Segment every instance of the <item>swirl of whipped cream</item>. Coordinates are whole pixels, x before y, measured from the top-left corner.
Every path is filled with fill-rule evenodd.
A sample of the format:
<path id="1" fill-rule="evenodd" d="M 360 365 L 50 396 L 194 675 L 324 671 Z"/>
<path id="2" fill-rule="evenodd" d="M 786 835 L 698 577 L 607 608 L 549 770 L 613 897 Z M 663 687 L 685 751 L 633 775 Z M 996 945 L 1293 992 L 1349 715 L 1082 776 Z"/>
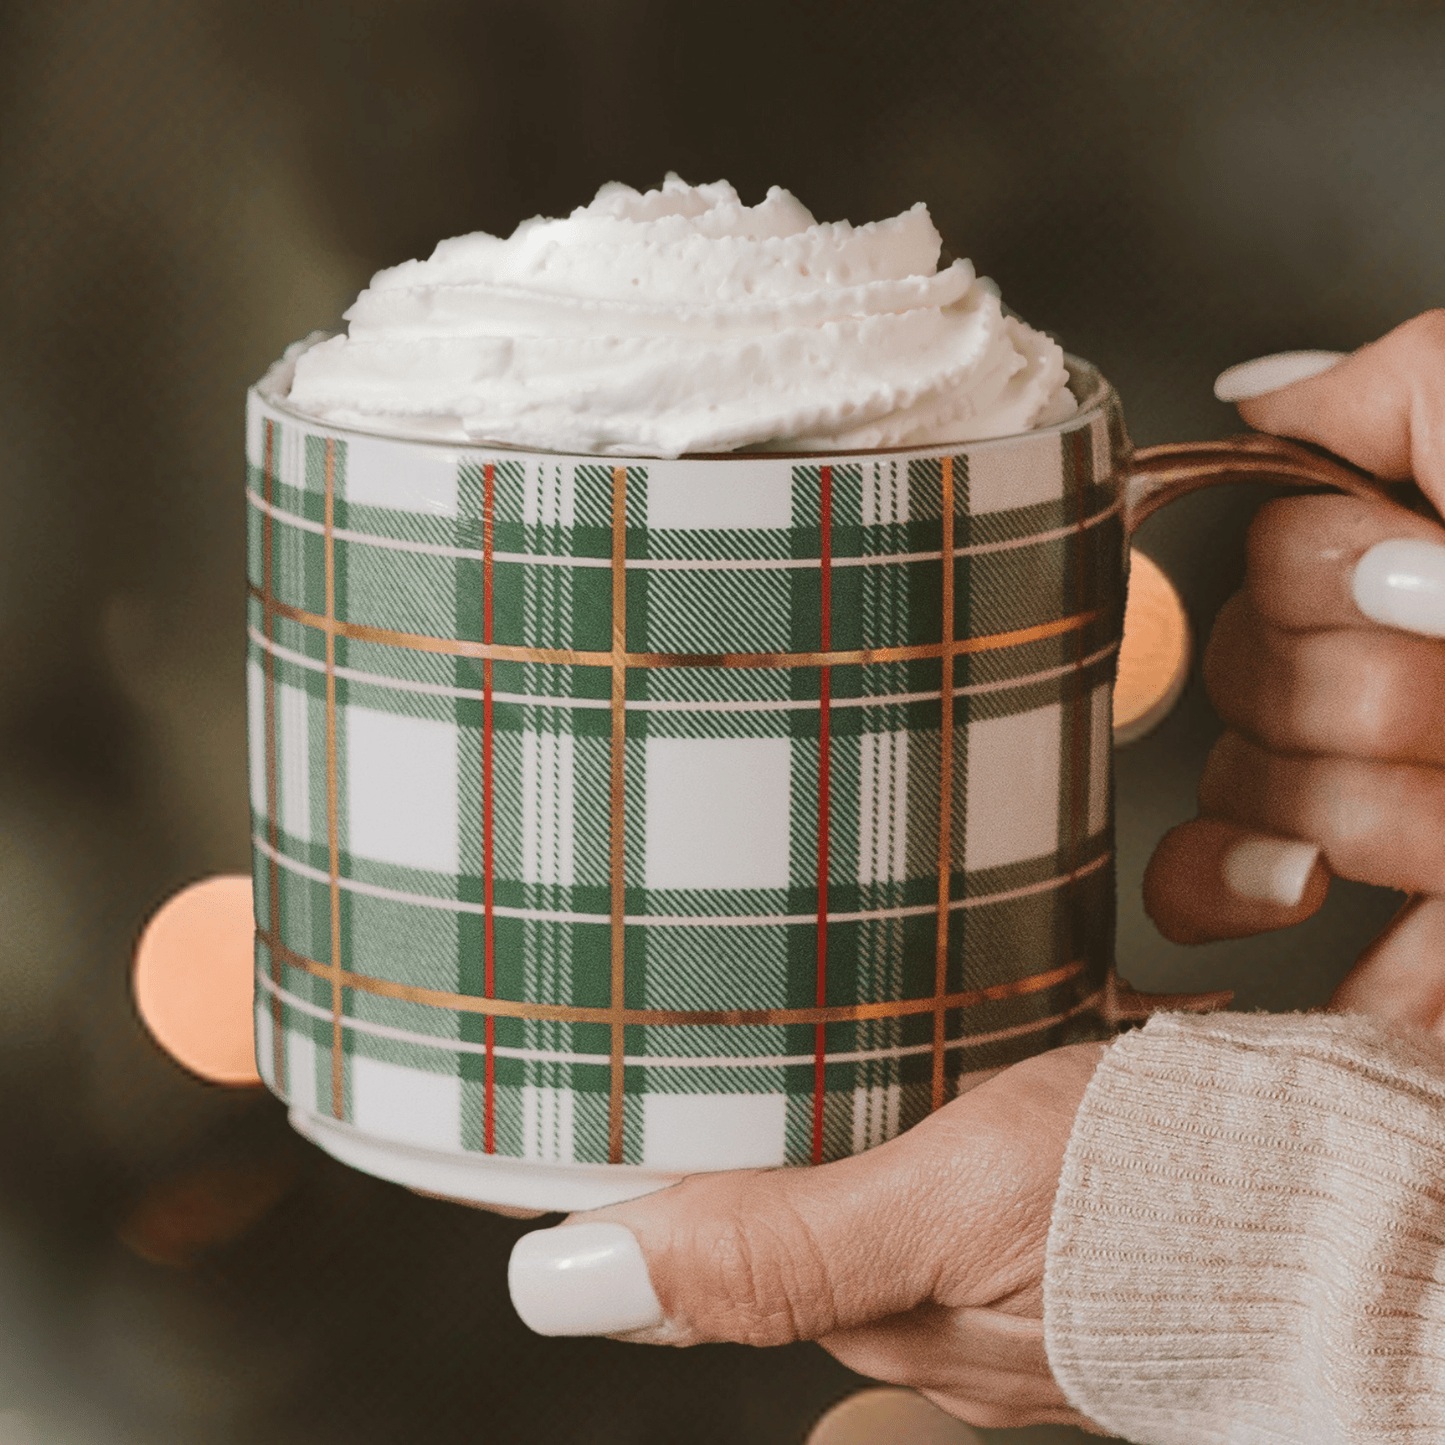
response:
<path id="1" fill-rule="evenodd" d="M 313 344 L 296 355 L 288 400 L 299 409 L 337 422 L 404 435 L 490 441 L 554 451 L 661 456 L 740 449 L 847 450 L 975 440 L 1054 423 L 1075 410 L 1059 345 L 1010 316 L 966 260 L 938 271 L 940 239 L 924 205 L 872 224 L 819 223 L 790 193 L 774 187 L 759 206 L 746 207 L 726 181 L 693 188 L 671 174 L 660 189 L 644 193 L 612 183 L 566 219 L 533 218 L 504 240 L 481 232 L 441 242 L 430 257 L 379 272 L 346 314 L 350 332 Z"/>

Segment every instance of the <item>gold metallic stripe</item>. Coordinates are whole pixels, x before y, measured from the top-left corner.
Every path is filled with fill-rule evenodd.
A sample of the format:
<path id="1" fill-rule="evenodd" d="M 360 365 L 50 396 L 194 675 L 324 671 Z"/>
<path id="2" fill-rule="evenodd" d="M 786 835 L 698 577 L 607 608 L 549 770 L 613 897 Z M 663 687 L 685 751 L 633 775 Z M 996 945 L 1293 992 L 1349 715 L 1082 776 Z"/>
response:
<path id="1" fill-rule="evenodd" d="M 624 1139 L 625 945 L 625 859 L 626 793 L 625 786 L 627 642 L 626 619 L 626 536 L 627 472 L 625 465 L 613 468 L 612 511 L 612 588 L 611 717 L 609 805 L 610 959 L 609 1163 L 622 1163 Z"/>
<path id="2" fill-rule="evenodd" d="M 749 669 L 850 666 L 929 659 L 1001 650 L 1082 630 L 1100 617 L 1100 609 L 1090 609 L 1069 617 L 1006 632 L 937 643 L 833 651 L 688 653 L 623 652 L 622 659 L 625 668 L 696 668 Z M 615 652 L 538 648 L 433 637 L 327 618 L 266 597 L 252 586 L 248 591 L 272 612 L 307 627 L 356 640 L 438 654 L 500 661 L 614 668 Z"/>
<path id="3" fill-rule="evenodd" d="M 332 1026 L 331 1066 L 332 1113 L 338 1119 L 344 1118 L 344 1047 L 342 1031 L 342 993 L 340 899 L 338 767 L 336 734 L 335 571 L 333 526 L 334 518 L 334 480 L 335 440 L 328 437 L 325 450 L 324 551 L 326 617 L 326 763 L 331 962 L 328 974 L 331 984 Z"/>
<path id="4" fill-rule="evenodd" d="M 767 713 L 817 710 L 818 700 L 766 697 L 728 701 L 713 699 L 677 700 L 628 699 L 628 713 Z M 469 688 L 388 675 L 337 665 L 337 678 L 398 692 L 459 699 L 485 700 L 485 688 Z M 1084 657 L 1082 661 L 953 688 L 955 698 L 1013 690 L 1056 679 L 1099 662 L 1119 649 L 1115 640 Z M 566 694 L 522 693 L 493 690 L 493 700 L 533 708 L 610 709 L 609 698 L 581 698 Z M 879 709 L 938 699 L 940 691 L 936 688 L 897 693 L 880 693 L 830 699 L 830 708 Z M 324 664 L 268 638 L 262 630 L 248 623 L 247 637 L 282 660 L 309 671 L 324 672 Z M 492 665 L 491 659 L 483 659 L 484 679 Z"/>
<path id="5" fill-rule="evenodd" d="M 786 1055 L 667 1055 L 629 1054 L 623 1059 L 627 1067 L 665 1071 L 725 1068 L 731 1070 L 798 1068 L 814 1063 L 814 1053 Z M 1009 1027 L 958 1037 L 948 1043 L 949 1050 L 970 1050 L 1043 1031 L 1107 1003 L 1108 991 L 1102 988 L 1074 1001 L 1057 1013 L 1045 1015 Z M 350 1016 L 343 1023 L 353 1033 L 394 1040 L 434 1051 L 477 1055 L 484 1051 L 487 1045 L 467 1040 L 423 1034 Z M 606 1067 L 610 1059 L 607 1053 L 587 1053 L 561 1048 L 548 1050 L 497 1045 L 494 1051 L 498 1057 L 533 1063 L 561 1065 L 578 1064 Z M 826 1057 L 827 1064 L 890 1062 L 916 1057 L 933 1049 L 931 1043 L 831 1052 Z M 330 1012 L 295 994 L 283 991 L 285 1003 L 295 1012 L 327 1020 Z M 273 993 L 278 990 L 267 975 L 257 971 L 257 987 Z"/>
<path id="6" fill-rule="evenodd" d="M 953 654 L 947 653 L 942 657 L 938 850 L 938 880 L 934 995 L 941 998 L 946 992 L 947 977 L 952 861 L 953 730 L 954 726 Z M 946 644 L 954 639 L 955 615 L 953 548 L 954 538 L 954 494 L 953 457 L 944 457 L 941 462 L 942 572 L 942 639 Z M 945 1101 L 945 1014 L 937 1009 L 934 1016 L 931 1091 L 931 1109 L 938 1110 Z"/>
<path id="7" fill-rule="evenodd" d="M 340 971 L 340 986 L 386 998 L 461 1012 L 529 1020 L 631 1026 L 705 1026 L 810 1025 L 899 1018 L 941 1011 L 950 1011 L 1042 992 L 1071 980 L 1085 969 L 1085 961 L 1077 960 L 1039 974 L 991 986 L 934 997 L 808 1008 L 739 1010 L 673 1010 L 574 1006 L 457 994 Z M 274 935 L 263 932 L 263 940 L 289 965 L 328 980 L 332 978 L 332 967 L 293 952 Z"/>

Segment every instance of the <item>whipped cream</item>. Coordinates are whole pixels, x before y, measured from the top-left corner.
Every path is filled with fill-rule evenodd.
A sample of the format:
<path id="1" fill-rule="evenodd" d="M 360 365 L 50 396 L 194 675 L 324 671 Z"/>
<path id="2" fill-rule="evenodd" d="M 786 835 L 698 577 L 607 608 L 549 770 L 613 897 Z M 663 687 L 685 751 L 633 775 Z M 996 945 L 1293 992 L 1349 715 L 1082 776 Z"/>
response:
<path id="1" fill-rule="evenodd" d="M 291 405 L 324 419 L 405 436 L 486 441 L 562 452 L 662 456 L 741 449 L 846 450 L 970 441 L 1052 424 L 1075 411 L 1060 346 L 1003 311 L 997 295 L 964 259 L 938 271 L 941 241 L 924 204 L 872 224 L 820 223 L 791 194 L 775 186 L 758 206 L 745 206 L 727 182 L 692 187 L 671 174 L 660 189 L 644 193 L 612 183 L 565 219 L 533 218 L 504 240 L 481 232 L 440 242 L 431 256 L 379 272 L 346 313 L 350 332 L 305 346 L 289 358 Z"/>

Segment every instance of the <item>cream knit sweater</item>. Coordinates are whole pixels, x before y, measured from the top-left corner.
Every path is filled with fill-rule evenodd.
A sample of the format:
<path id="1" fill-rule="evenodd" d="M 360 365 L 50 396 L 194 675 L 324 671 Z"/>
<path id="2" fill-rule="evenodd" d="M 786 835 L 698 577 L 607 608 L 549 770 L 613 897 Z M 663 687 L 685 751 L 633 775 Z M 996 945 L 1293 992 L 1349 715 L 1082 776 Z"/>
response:
<path id="1" fill-rule="evenodd" d="M 1403 1036 L 1359 1015 L 1160 1015 L 1112 1045 L 1091 1082 L 1072 1132 L 1051 1224 L 1045 1281 L 1045 1339 L 1054 1373 L 1074 1406 L 1107 1430 L 1146 1445 L 1283 1445 L 1445 1445 L 1445 1046 L 1422 1034 Z"/>

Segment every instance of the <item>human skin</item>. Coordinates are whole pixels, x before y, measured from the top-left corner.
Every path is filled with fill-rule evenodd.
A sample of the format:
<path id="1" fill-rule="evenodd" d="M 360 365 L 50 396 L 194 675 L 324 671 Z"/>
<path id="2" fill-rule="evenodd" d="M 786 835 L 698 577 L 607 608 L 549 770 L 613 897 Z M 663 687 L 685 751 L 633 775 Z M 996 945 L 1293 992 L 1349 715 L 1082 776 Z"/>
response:
<path id="1" fill-rule="evenodd" d="M 866 1154 L 817 1168 L 696 1176 L 668 1191 L 570 1219 L 552 1235 L 560 1252 L 570 1223 L 621 1223 L 637 1239 L 662 1319 L 621 1337 L 655 1343 L 817 1341 L 848 1366 L 880 1380 L 914 1387 L 952 1414 L 982 1427 L 1054 1422 L 1091 1426 L 1068 1403 L 1049 1371 L 1042 1329 L 1044 1256 L 1051 1211 L 1072 1122 L 1105 1046 L 1077 1045 L 1023 1061 L 955 1101 L 900 1137 Z M 1247 583 L 1223 614 L 1206 659 L 1206 680 L 1228 729 L 1210 757 L 1200 791 L 1200 815 L 1163 840 L 1146 876 L 1146 905 L 1165 935 L 1183 942 L 1242 936 L 1296 923 L 1321 907 L 1332 874 L 1423 893 L 1362 958 L 1331 1004 L 1445 1033 L 1445 920 L 1445 815 L 1445 640 L 1381 626 L 1362 614 L 1351 593 L 1355 564 L 1378 541 L 1408 537 L 1445 545 L 1445 532 L 1435 523 L 1346 498 L 1306 497 L 1270 504 L 1251 529 Z M 1445 310 L 1422 315 L 1319 375 L 1240 406 L 1251 426 L 1319 443 L 1387 480 L 1413 477 L 1438 510 L 1445 504 Z M 1229 850 L 1259 838 L 1319 845 L 1298 905 L 1240 897 L 1226 881 Z M 564 1333 L 590 1333 L 583 1311 Z"/>
<path id="2" fill-rule="evenodd" d="M 1295 923 L 1319 911 L 1332 876 L 1396 888 L 1419 895 L 1362 958 L 1331 1001 L 1336 1008 L 1362 1008 L 1401 1023 L 1439 1030 L 1445 1015 L 1445 641 L 1380 626 L 1361 614 L 1351 590 L 1359 558 L 1379 542 L 1406 537 L 1445 546 L 1445 531 L 1433 520 L 1392 512 L 1350 497 L 1318 496 L 1275 501 L 1262 509 L 1250 530 L 1246 584 L 1219 615 L 1205 658 L 1205 681 L 1227 728 L 1208 759 L 1199 792 L 1199 817 L 1171 831 L 1158 847 L 1144 878 L 1145 906 L 1165 937 L 1184 943 L 1243 936 Z M 1417 317 L 1317 377 L 1240 405 L 1241 414 L 1254 427 L 1319 443 L 1390 481 L 1413 477 L 1438 513 L 1445 513 L 1445 309 Z M 1239 899 L 1224 882 L 1224 859 L 1243 839 L 1260 835 L 1309 840 L 1322 852 L 1297 906 Z"/>

